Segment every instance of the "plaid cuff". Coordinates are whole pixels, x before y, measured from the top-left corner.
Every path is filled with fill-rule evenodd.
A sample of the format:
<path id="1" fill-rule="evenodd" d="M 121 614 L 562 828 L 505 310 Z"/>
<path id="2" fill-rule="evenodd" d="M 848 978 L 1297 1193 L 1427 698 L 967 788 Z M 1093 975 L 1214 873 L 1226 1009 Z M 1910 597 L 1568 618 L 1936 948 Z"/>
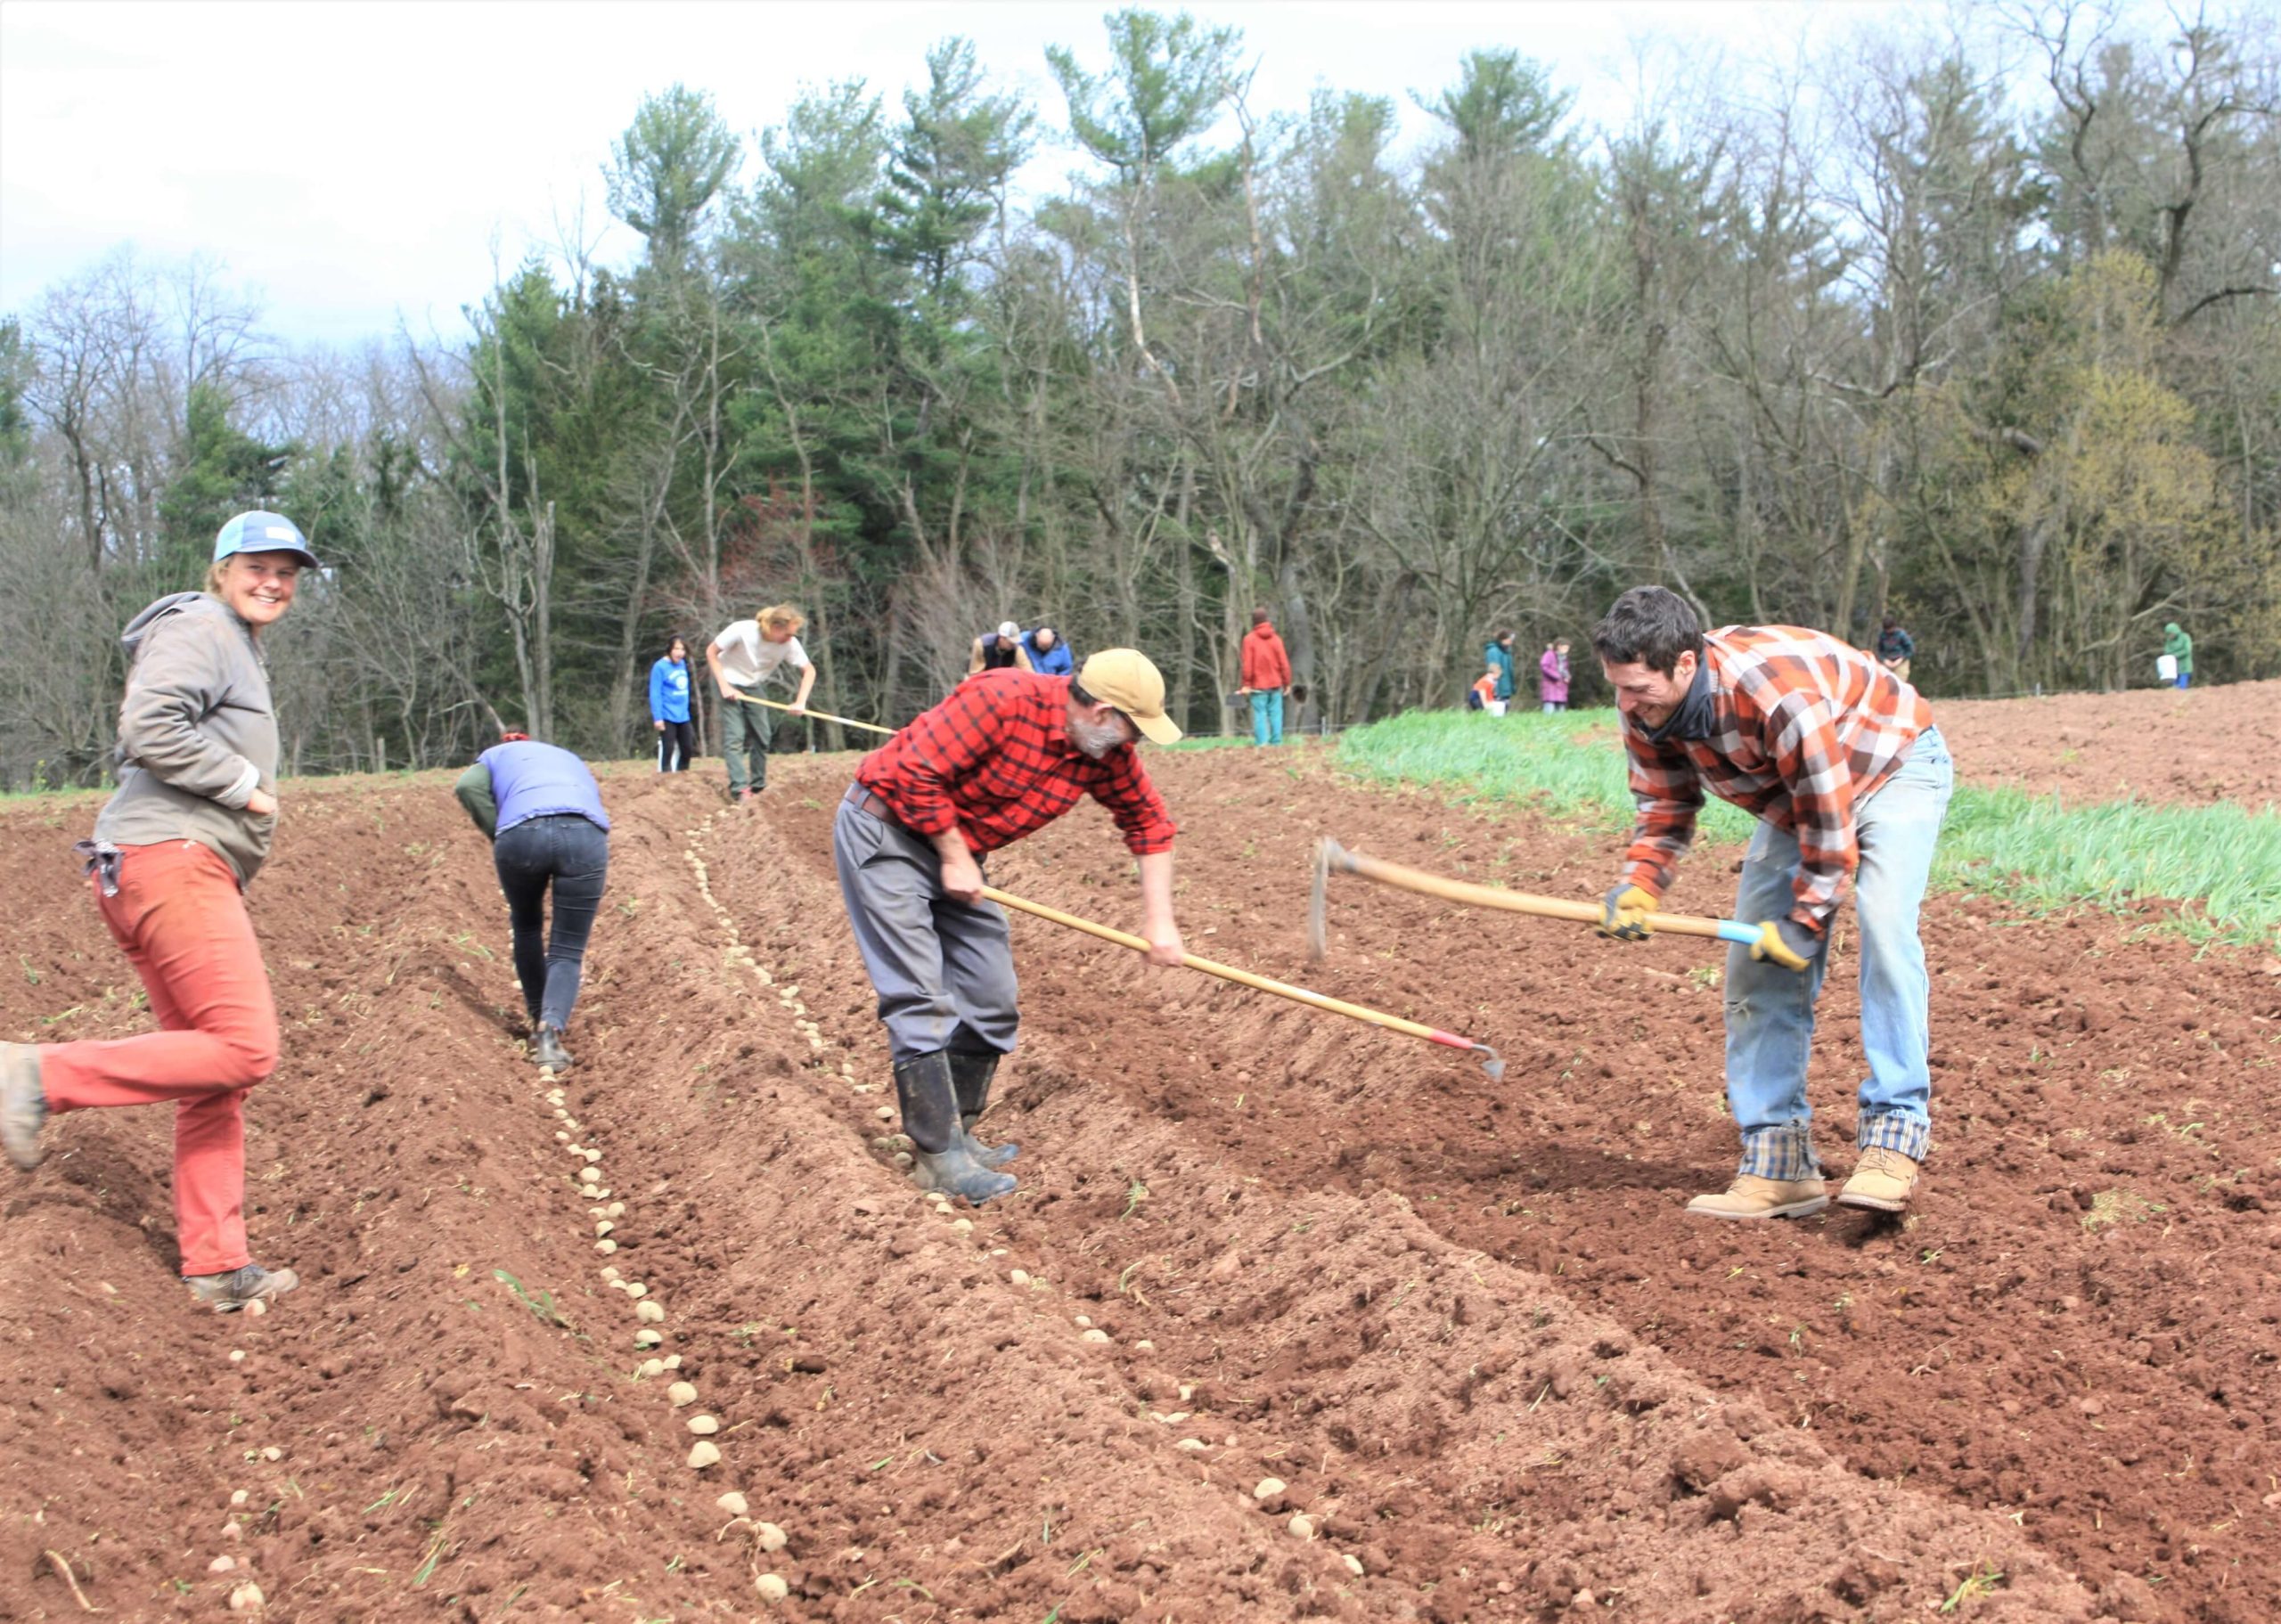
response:
<path id="1" fill-rule="evenodd" d="M 1812 1148 L 1809 1123 L 1794 1122 L 1746 1132 L 1738 1173 L 1786 1182 L 1819 1179 L 1823 1174 Z"/>
<path id="2" fill-rule="evenodd" d="M 1921 1117 L 1897 1113 L 1863 1114 L 1857 1127 L 1857 1143 L 1861 1150 L 1879 1147 L 1894 1150 L 1920 1163 L 1927 1157 L 1931 1142 L 1930 1121 Z"/>

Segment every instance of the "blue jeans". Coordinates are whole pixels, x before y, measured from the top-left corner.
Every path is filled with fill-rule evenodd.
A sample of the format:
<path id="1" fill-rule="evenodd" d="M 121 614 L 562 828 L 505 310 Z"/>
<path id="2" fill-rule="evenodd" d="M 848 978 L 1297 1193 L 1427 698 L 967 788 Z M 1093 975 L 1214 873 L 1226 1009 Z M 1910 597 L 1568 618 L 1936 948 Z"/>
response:
<path id="1" fill-rule="evenodd" d="M 1255 745 L 1279 745 L 1283 742 L 1283 690 L 1253 690 L 1249 695 Z"/>
<path id="2" fill-rule="evenodd" d="M 2191 672 L 2180 671 L 2175 681 L 2175 689 L 2183 690 L 2190 687 L 2191 676 Z"/>
<path id="3" fill-rule="evenodd" d="M 604 890 L 608 863 L 608 834 L 582 815 L 559 814 L 531 819 L 500 833 L 495 844 L 495 867 L 510 910 L 513 962 L 533 1023 L 565 1030 L 581 986 L 584 954 Z M 544 920 L 545 903 L 551 888 L 554 913 L 550 929 Z"/>
<path id="4" fill-rule="evenodd" d="M 1860 1084 L 1857 1145 L 1883 1146 L 1922 1162 L 1930 1147 L 1929 981 L 1917 922 L 1936 842 L 1953 788 L 1953 763 L 1937 729 L 1925 730 L 1902 764 L 1855 813 L 1860 861 L 1853 888 L 1859 953 L 1861 1035 L 1870 1075 Z M 1819 1177 L 1805 1086 L 1817 1001 L 1827 967 L 1827 935 L 1803 974 L 1751 959 L 1748 948 L 1730 945 L 1726 973 L 1728 1103 L 1742 1137 L 1741 1173 L 1786 1180 Z M 1738 887 L 1736 918 L 1753 922 L 1782 918 L 1791 908 L 1800 852 L 1795 836 L 1762 820 L 1746 854 Z"/>

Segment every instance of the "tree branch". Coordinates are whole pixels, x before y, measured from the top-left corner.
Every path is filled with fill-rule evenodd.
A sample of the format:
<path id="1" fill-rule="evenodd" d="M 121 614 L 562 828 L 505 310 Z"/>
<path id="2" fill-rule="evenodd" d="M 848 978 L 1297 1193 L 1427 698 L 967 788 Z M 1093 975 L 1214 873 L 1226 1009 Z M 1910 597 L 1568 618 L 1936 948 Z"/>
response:
<path id="1" fill-rule="evenodd" d="M 2172 328 L 2181 327 L 2206 307 L 2233 298 L 2257 296 L 2272 297 L 2281 293 L 2281 289 L 2269 286 L 2247 285 L 2226 288 L 2203 296 L 2171 322 Z"/>

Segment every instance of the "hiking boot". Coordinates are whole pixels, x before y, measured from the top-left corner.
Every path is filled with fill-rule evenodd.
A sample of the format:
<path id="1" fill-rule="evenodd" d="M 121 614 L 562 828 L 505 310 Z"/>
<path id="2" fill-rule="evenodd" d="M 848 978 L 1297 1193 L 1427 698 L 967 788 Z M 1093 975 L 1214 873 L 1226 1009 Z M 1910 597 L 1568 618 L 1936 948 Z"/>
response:
<path id="1" fill-rule="evenodd" d="M 538 1067 L 560 1073 L 569 1069 L 574 1063 L 573 1058 L 561 1045 L 560 1030 L 549 1024 L 541 1024 L 536 1029 L 532 1046 L 532 1058 Z"/>
<path id="2" fill-rule="evenodd" d="M 211 1306 L 217 1312 L 234 1312 L 254 1302 L 266 1302 L 298 1286 L 298 1277 L 291 1269 L 269 1269 L 250 1262 L 236 1270 L 220 1274 L 184 1277 L 194 1298 L 200 1304 Z"/>
<path id="3" fill-rule="evenodd" d="M 0 1147 L 18 1169 L 28 1172 L 37 1166 L 45 1155 L 37 1141 L 48 1110 L 43 1086 L 37 1048 L 29 1044 L 0 1043 Z"/>
<path id="4" fill-rule="evenodd" d="M 904 1131 L 913 1145 L 913 1178 L 922 1190 L 940 1191 L 975 1204 L 1010 1193 L 1018 1187 L 1014 1177 L 994 1171 L 977 1160 L 960 1121 L 950 1056 L 939 1049 L 903 1062 L 894 1068 Z"/>
<path id="5" fill-rule="evenodd" d="M 974 1137 L 975 1125 L 986 1108 L 992 1082 L 1002 1057 L 996 1052 L 951 1049 L 948 1054 L 962 1131 L 969 1154 L 985 1167 L 995 1169 L 1013 1161 L 1018 1154 L 1018 1146 L 1010 1142 L 994 1146 L 986 1145 Z"/>
<path id="6" fill-rule="evenodd" d="M 1837 1198 L 1842 1205 L 1896 1213 L 1906 1210 L 1918 1175 L 1920 1163 L 1897 1150 L 1884 1147 L 1870 1147 L 1862 1150 L 1855 1169 L 1844 1184 Z"/>
<path id="7" fill-rule="evenodd" d="M 1819 1178 L 1786 1181 L 1741 1173 L 1725 1192 L 1700 1196 L 1690 1201 L 1686 1210 L 1690 1214 L 1732 1220 L 1759 1220 L 1811 1216 L 1823 1211 L 1829 1203 L 1824 1180 Z"/>

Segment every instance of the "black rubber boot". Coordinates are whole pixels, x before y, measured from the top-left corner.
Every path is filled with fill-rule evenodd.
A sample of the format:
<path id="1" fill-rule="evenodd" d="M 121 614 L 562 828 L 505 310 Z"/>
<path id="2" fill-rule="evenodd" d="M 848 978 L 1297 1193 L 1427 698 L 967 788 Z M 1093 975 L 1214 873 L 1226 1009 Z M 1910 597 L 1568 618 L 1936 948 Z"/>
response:
<path id="1" fill-rule="evenodd" d="M 569 1069 L 574 1063 L 573 1058 L 562 1046 L 559 1030 L 549 1024 L 542 1024 L 537 1027 L 532 1048 L 532 1058 L 538 1067 L 560 1073 Z"/>
<path id="2" fill-rule="evenodd" d="M 1018 1154 L 1018 1146 L 1010 1142 L 991 1147 L 975 1138 L 974 1127 L 986 1107 L 994 1074 L 1002 1057 L 998 1052 L 952 1049 L 947 1050 L 962 1129 L 969 1152 L 981 1165 L 995 1169 L 1013 1161 Z"/>
<path id="3" fill-rule="evenodd" d="M 960 1122 L 950 1056 L 939 1049 L 903 1062 L 894 1068 L 904 1133 L 913 1142 L 914 1178 L 922 1189 L 940 1191 L 974 1204 L 1010 1193 L 1017 1186 L 1013 1177 L 991 1171 L 976 1160 Z"/>

